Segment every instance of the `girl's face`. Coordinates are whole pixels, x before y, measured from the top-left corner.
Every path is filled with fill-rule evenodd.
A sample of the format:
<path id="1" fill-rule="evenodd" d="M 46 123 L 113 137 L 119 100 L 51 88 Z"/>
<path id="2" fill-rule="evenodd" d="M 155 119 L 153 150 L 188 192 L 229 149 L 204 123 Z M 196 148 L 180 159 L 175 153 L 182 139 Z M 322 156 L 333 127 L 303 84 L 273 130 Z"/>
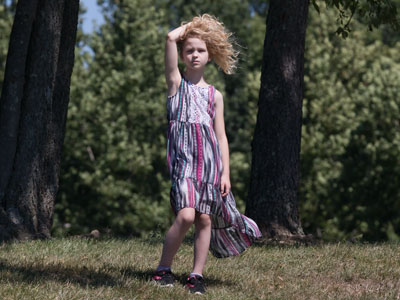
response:
<path id="1" fill-rule="evenodd" d="M 198 38 L 191 37 L 185 40 L 182 49 L 181 57 L 184 63 L 188 69 L 196 70 L 200 70 L 204 68 L 206 64 L 210 61 L 209 54 L 206 45 L 204 41 Z"/>

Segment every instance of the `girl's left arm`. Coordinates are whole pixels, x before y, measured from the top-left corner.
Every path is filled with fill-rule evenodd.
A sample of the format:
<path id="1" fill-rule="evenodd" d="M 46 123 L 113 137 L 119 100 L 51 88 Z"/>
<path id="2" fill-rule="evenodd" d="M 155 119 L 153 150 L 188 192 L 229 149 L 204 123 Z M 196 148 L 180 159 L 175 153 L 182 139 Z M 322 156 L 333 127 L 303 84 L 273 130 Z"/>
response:
<path id="1" fill-rule="evenodd" d="M 231 187 L 230 180 L 229 157 L 229 150 L 228 141 L 226 136 L 224 118 L 224 110 L 223 97 L 221 93 L 216 89 L 215 96 L 215 109 L 214 130 L 216 134 L 221 153 L 222 162 L 223 166 L 223 169 L 221 177 L 221 193 L 223 197 L 227 195 L 230 191 Z"/>

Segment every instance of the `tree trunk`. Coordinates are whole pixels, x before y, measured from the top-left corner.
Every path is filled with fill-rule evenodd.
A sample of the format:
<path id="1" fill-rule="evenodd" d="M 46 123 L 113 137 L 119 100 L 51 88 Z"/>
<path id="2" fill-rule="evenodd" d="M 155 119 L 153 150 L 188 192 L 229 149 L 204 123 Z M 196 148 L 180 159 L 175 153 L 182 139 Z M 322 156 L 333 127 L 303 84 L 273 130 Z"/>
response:
<path id="1" fill-rule="evenodd" d="M 304 236 L 299 217 L 297 193 L 299 181 L 299 166 L 302 114 L 302 107 L 304 72 L 304 53 L 306 26 L 309 4 L 307 0 L 271 0 L 267 18 L 267 26 L 264 49 L 257 121 L 252 144 L 252 159 L 251 180 L 246 210 L 246 214 L 255 220 L 266 238 L 283 239 Z"/>
<path id="2" fill-rule="evenodd" d="M 10 41 L 2 92 L 0 103 L 0 240 L 43 238 L 49 237 L 52 223 L 54 202 L 58 188 L 58 179 L 69 96 L 70 77 L 72 73 L 79 7 L 79 0 L 18 0 Z"/>

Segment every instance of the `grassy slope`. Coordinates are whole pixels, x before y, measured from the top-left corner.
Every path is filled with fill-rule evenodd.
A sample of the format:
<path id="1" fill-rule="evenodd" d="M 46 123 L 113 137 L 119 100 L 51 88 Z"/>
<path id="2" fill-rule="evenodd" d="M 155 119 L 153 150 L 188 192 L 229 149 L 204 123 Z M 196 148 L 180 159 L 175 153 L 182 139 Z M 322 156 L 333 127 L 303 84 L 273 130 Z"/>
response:
<path id="1" fill-rule="evenodd" d="M 176 258 L 173 270 L 180 281 L 175 287 L 169 289 L 154 287 L 149 280 L 152 269 L 157 265 L 162 245 L 161 239 L 146 240 L 142 239 L 117 240 L 113 239 L 101 240 L 88 240 L 75 238 L 17 243 L 0 246 L 0 300 L 17 299 L 41 300 L 52 299 L 112 299 L 116 300 L 153 299 L 230 299 L 400 299 L 400 244 L 363 245 L 359 244 L 337 244 L 309 247 L 269 247 L 253 246 L 238 258 L 216 259 L 210 255 L 204 274 L 209 289 L 205 297 L 189 295 L 182 286 L 186 276 L 192 265 L 192 246 L 189 242 L 182 246 Z"/>

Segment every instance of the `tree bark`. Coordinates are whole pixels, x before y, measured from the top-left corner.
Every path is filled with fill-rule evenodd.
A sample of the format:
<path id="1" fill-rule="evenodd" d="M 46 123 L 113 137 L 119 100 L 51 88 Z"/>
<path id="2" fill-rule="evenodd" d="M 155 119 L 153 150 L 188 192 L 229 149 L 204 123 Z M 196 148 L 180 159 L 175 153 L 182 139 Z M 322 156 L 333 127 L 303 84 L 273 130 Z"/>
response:
<path id="1" fill-rule="evenodd" d="M 264 47 L 260 92 L 259 97 L 257 121 L 252 143 L 252 156 L 251 179 L 246 210 L 246 214 L 255 220 L 266 238 L 283 239 L 304 236 L 299 216 L 297 194 L 300 174 L 299 167 L 302 115 L 302 108 L 304 73 L 304 58 L 305 36 L 309 2 L 305 0 L 271 0 L 267 18 L 267 26 Z"/>
<path id="2" fill-rule="evenodd" d="M 54 202 L 58 188 L 58 180 L 62 147 L 65 131 L 65 125 L 69 96 L 70 77 L 72 73 L 79 7 L 79 0 L 18 0 L 10 41 L 2 93 L 0 103 L 0 240 L 43 238 L 49 237 L 52 223 Z"/>

